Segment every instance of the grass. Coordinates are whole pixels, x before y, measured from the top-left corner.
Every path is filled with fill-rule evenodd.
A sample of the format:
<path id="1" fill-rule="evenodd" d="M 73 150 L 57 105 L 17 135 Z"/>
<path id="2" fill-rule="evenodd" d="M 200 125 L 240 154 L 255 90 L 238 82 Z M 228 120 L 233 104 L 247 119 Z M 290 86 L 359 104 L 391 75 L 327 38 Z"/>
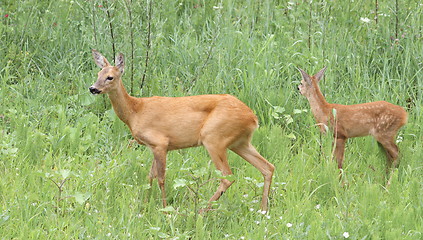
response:
<path id="1" fill-rule="evenodd" d="M 0 239 L 223 239 L 422 239 L 423 224 L 422 123 L 422 52 L 422 8 L 420 1 L 378 1 L 378 23 L 373 20 L 375 5 L 366 1 L 343 2 L 321 1 L 168 1 L 162 2 L 110 1 L 46 1 L 22 0 L 0 4 L 1 55 L 0 62 Z M 234 154 L 229 155 L 235 182 L 215 206 L 216 210 L 200 216 L 196 210 L 203 206 L 217 187 L 219 176 L 204 149 L 196 148 L 171 152 L 168 157 L 167 188 L 169 208 L 162 209 L 157 183 L 150 190 L 147 179 L 152 155 L 145 147 L 130 145 L 130 132 L 112 112 L 108 97 L 92 97 L 87 89 L 96 79 L 97 68 L 93 63 L 89 50 L 94 47 L 112 60 L 113 46 L 125 54 L 127 65 L 124 81 L 134 96 L 181 96 L 211 93 L 231 93 L 247 103 L 260 118 L 260 126 L 252 141 L 261 153 L 276 166 L 270 201 L 270 213 L 262 214 L 259 210 L 263 179 L 258 171 Z M 385 157 L 372 138 L 351 139 L 347 144 L 343 187 L 339 181 L 335 162 L 330 159 L 332 143 L 331 136 L 320 136 L 306 100 L 296 91 L 300 78 L 296 65 L 311 73 L 329 66 L 321 87 L 329 102 L 348 104 L 385 100 L 405 107 L 409 114 L 409 122 L 400 132 L 398 140 L 401 153 L 401 163 L 388 190 L 385 186 Z M 145 85 L 139 87 L 145 72 Z M 145 65 L 147 48 L 150 60 Z M 115 34 L 111 39 L 110 26 Z"/>

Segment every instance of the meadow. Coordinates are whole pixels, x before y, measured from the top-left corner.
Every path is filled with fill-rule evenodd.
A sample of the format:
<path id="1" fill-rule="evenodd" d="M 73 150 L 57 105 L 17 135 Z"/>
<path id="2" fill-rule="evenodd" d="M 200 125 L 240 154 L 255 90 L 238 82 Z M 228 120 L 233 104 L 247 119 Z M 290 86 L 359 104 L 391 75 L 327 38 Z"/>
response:
<path id="1" fill-rule="evenodd" d="M 423 4 L 420 0 L 352 1 L 319 0 L 263 1 L 218 0 L 142 1 L 120 0 L 111 1 L 81 0 L 38 1 L 34 0 L 0 1 L 0 239 L 423 239 L 423 152 L 422 148 L 423 100 Z M 263 177 L 254 167 L 233 153 L 228 154 L 235 182 L 213 206 L 214 210 L 198 215 L 217 187 L 221 178 L 202 147 L 169 152 L 166 181 L 168 207 L 163 209 L 157 181 L 150 189 L 147 178 L 153 156 L 147 148 L 133 143 L 129 130 L 115 115 L 107 96 L 92 96 L 87 89 L 96 81 L 98 69 L 90 55 L 93 48 L 101 52 L 111 61 L 119 51 L 126 55 L 126 67 L 123 81 L 132 96 L 180 96 L 227 93 L 236 96 L 248 105 L 258 116 L 260 125 L 253 138 L 253 143 L 261 154 L 276 166 L 269 202 L 270 212 L 260 212 Z M 313 74 L 324 66 L 328 68 L 320 86 L 329 103 L 353 104 L 381 100 L 404 106 L 409 115 L 407 125 L 400 130 L 397 140 L 400 150 L 400 167 L 394 172 L 392 184 L 386 189 L 385 155 L 371 137 L 351 139 L 347 142 L 342 185 L 332 153 L 332 135 L 320 135 L 306 99 L 297 92 L 301 77 L 296 66 Z"/>

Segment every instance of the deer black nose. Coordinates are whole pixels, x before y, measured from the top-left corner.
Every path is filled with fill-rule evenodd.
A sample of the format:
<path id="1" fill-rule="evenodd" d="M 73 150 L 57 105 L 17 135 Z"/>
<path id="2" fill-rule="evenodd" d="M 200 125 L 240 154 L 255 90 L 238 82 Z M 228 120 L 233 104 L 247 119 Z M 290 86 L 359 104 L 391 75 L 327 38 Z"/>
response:
<path id="1" fill-rule="evenodd" d="M 89 89 L 92 94 L 98 94 L 102 92 L 96 88 L 92 86 L 89 88 Z"/>

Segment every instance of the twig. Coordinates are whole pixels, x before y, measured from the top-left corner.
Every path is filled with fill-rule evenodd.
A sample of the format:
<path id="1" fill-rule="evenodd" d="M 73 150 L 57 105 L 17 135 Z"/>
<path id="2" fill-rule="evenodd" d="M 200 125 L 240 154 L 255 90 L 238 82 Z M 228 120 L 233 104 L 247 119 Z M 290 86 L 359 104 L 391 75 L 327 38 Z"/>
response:
<path id="1" fill-rule="evenodd" d="M 95 12 L 95 8 L 96 4 L 93 4 L 92 7 L 92 16 L 93 32 L 95 45 L 97 45 L 98 41 L 97 43 L 97 33 L 96 23 L 95 19 L 96 19 L 95 15 L 96 17 Z"/>
<path id="2" fill-rule="evenodd" d="M 310 51 L 311 49 L 311 33 L 312 17 L 312 1 L 310 1 L 309 4 L 309 16 L 308 31 L 308 47 Z"/>
<path id="3" fill-rule="evenodd" d="M 131 62 L 130 69 L 131 67 L 130 84 L 130 93 L 132 96 L 133 92 L 134 72 L 134 34 L 133 29 L 132 10 L 131 12 L 132 5 L 132 1 L 130 0 L 126 0 L 125 3 L 126 8 L 127 8 L 129 20 L 130 37 L 131 49 Z"/>
<path id="4" fill-rule="evenodd" d="M 206 59 L 204 61 L 201 67 L 196 71 L 196 75 L 194 76 L 190 82 L 190 86 L 189 91 L 192 89 L 196 82 L 211 58 L 212 53 L 215 46 L 216 39 L 217 39 L 220 34 L 221 33 L 218 33 L 213 40 L 208 50 Z"/>
<path id="5" fill-rule="evenodd" d="M 376 24 L 378 24 L 378 0 L 375 0 L 375 15 L 374 19 Z"/>
<path id="6" fill-rule="evenodd" d="M 398 31 L 399 19 L 398 17 L 399 13 L 399 9 L 398 0 L 395 1 L 396 6 L 395 15 L 396 19 L 395 24 L 395 39 L 398 39 Z"/>
<path id="7" fill-rule="evenodd" d="M 56 183 L 53 179 L 49 178 L 47 179 L 51 180 L 60 190 L 61 186 L 60 188 L 59 184 Z"/>
<path id="8" fill-rule="evenodd" d="M 113 58 L 114 60 L 112 61 L 115 61 L 116 52 L 115 47 L 115 41 L 113 27 L 112 23 L 112 19 L 111 14 L 109 8 L 107 4 L 107 1 L 103 1 L 103 4 L 106 10 L 107 16 L 109 23 L 110 32 L 112 43 Z"/>
<path id="9" fill-rule="evenodd" d="M 201 187 L 212 181 L 218 180 L 218 178 L 212 178 L 208 180 L 199 185 L 199 187 Z"/>
<path id="10" fill-rule="evenodd" d="M 144 89 L 143 88 L 145 81 L 148 66 L 149 58 L 149 54 L 151 47 L 151 25 L 152 7 L 152 1 L 154 0 L 149 0 L 148 8 L 149 6 L 148 13 L 148 28 L 147 37 L 146 54 L 144 70 L 140 87 L 140 89 Z"/>

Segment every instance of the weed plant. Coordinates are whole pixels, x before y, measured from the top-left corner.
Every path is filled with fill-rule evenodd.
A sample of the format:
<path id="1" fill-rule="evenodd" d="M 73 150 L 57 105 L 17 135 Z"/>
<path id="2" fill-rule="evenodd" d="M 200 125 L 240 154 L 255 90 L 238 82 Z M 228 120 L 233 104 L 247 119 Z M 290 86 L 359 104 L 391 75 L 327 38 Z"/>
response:
<path id="1" fill-rule="evenodd" d="M 418 0 L 356 1 L 269 1 L 234 0 L 224 1 L 133 1 L 129 0 L 101 1 L 70 0 L 52 1 L 19 0 L 0 2 L 0 239 L 318 239 L 423 239 L 423 169 L 422 154 L 423 5 Z M 236 96 L 250 106 L 259 117 L 260 125 L 252 141 L 260 153 L 276 166 L 270 198 L 270 212 L 264 213 L 258 211 L 262 188 L 262 177 L 256 169 L 234 154 L 228 154 L 235 182 L 208 214 L 198 215 L 197 210 L 203 207 L 218 185 L 219 176 L 203 148 L 173 151 L 168 155 L 167 193 L 169 208 L 162 209 L 159 190 L 155 182 L 150 190 L 147 179 L 152 157 L 148 149 L 132 143 L 129 131 L 115 115 L 107 98 L 90 96 L 88 88 L 96 79 L 97 70 L 91 56 L 91 48 L 97 49 L 110 59 L 118 52 L 125 53 L 127 66 L 123 81 L 132 95 L 142 97 L 155 95 L 176 96 L 229 93 Z M 326 76 L 320 85 L 329 102 L 348 104 L 385 100 L 405 107 L 409 114 L 409 122 L 400 132 L 397 140 L 401 153 L 401 162 L 390 187 L 385 189 L 385 157 L 372 138 L 350 139 L 345 156 L 343 185 L 339 180 L 335 162 L 331 159 L 332 136 L 320 135 L 306 100 L 296 91 L 301 78 L 296 65 L 311 73 L 328 65 Z"/>

